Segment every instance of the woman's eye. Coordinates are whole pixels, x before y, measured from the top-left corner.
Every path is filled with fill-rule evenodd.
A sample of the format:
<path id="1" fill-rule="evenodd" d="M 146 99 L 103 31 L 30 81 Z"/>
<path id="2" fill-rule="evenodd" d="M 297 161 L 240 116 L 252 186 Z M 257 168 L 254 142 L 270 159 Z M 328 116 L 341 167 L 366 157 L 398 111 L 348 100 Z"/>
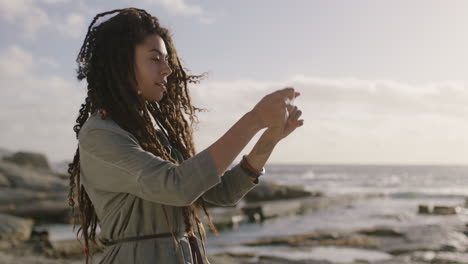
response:
<path id="1" fill-rule="evenodd" d="M 152 60 L 157 62 L 161 62 L 161 59 L 159 58 L 152 58 Z M 167 63 L 169 63 L 169 58 L 165 58 L 165 60 L 163 60 Z"/>

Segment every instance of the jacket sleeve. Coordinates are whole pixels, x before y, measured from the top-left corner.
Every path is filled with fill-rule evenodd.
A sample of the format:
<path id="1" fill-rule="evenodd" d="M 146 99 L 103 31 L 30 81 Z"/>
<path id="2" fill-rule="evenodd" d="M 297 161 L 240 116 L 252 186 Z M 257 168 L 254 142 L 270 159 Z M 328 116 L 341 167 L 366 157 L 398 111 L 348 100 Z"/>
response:
<path id="1" fill-rule="evenodd" d="M 240 166 L 240 164 L 238 164 L 225 172 L 221 178 L 221 182 L 207 191 L 202 195 L 202 199 L 213 204 L 224 206 L 229 206 L 237 204 L 248 192 L 254 188 L 257 184 L 253 182 Z"/>
<path id="2" fill-rule="evenodd" d="M 214 162 L 209 153 L 205 150 L 178 165 L 162 159 L 142 149 L 135 137 L 126 131 L 118 131 L 110 129 L 96 128 L 86 131 L 81 131 L 79 137 L 80 165 L 83 185 L 89 184 L 98 189 L 111 192 L 120 192 L 129 193 L 149 201 L 176 206 L 185 206 L 191 204 L 196 200 L 206 191 L 221 182 Z"/>

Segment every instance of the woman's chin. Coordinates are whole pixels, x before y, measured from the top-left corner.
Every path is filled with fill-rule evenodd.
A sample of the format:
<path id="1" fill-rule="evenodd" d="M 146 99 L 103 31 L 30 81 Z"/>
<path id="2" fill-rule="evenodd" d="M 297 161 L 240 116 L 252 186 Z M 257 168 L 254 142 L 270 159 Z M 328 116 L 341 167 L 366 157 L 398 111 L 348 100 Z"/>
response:
<path id="1" fill-rule="evenodd" d="M 162 93 L 159 95 L 155 95 L 147 99 L 148 102 L 158 102 L 163 98 L 163 94 Z"/>

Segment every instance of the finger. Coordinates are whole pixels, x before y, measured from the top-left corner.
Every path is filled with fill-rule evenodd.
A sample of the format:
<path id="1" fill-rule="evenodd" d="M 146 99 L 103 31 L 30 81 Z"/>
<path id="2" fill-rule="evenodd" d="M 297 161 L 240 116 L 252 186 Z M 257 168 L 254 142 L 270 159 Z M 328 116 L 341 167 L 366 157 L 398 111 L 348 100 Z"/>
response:
<path id="1" fill-rule="evenodd" d="M 290 98 L 288 99 L 293 100 L 295 96 L 295 89 L 291 87 L 287 87 L 282 90 L 281 91 L 282 96 L 285 98 Z"/>
<path id="2" fill-rule="evenodd" d="M 299 109 L 299 111 L 297 111 L 293 114 L 291 114 L 288 120 L 290 123 L 294 123 L 298 122 L 299 117 L 303 114 L 302 113 Z"/>
<path id="3" fill-rule="evenodd" d="M 296 121 L 292 121 L 288 122 L 288 124 L 285 128 L 284 132 L 286 136 L 287 136 L 297 129 L 299 127 L 303 126 L 303 120 L 294 120 Z"/>
<path id="4" fill-rule="evenodd" d="M 302 126 L 304 122 L 304 120 L 302 119 L 300 120 L 291 120 L 290 123 L 292 126 L 297 127 Z"/>
<path id="5" fill-rule="evenodd" d="M 295 111 L 297 111 L 297 107 L 295 105 L 288 103 L 286 105 L 288 113 L 289 113 L 289 117 L 291 117 L 294 113 L 295 115 Z"/>
<path id="6" fill-rule="evenodd" d="M 298 118 L 302 115 L 302 111 L 300 110 L 299 110 L 295 113 L 296 117 L 294 118 L 298 119 L 300 119 Z"/>
<path id="7" fill-rule="evenodd" d="M 294 100 L 299 96 L 301 95 L 301 93 L 296 91 L 294 91 L 292 95 L 289 95 L 285 98 L 287 98 L 286 100 L 292 103 L 293 104 L 294 104 Z"/>
<path id="8" fill-rule="evenodd" d="M 298 109 L 298 107 L 296 106 L 292 106 L 291 110 L 289 112 L 289 117 L 290 119 L 294 119 L 297 113 Z"/>
<path id="9" fill-rule="evenodd" d="M 304 121 L 303 119 L 299 120 L 290 120 L 289 122 L 292 126 L 297 127 L 303 125 Z"/>

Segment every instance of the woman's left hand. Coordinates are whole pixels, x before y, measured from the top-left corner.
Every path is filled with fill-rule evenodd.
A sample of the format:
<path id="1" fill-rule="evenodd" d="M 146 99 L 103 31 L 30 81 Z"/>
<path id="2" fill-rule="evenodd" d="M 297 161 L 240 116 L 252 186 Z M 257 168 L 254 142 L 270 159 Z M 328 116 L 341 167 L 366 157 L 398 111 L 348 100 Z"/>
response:
<path id="1" fill-rule="evenodd" d="M 288 136 L 297 128 L 303 125 L 304 121 L 303 119 L 299 120 L 299 118 L 302 114 L 302 113 L 301 109 L 300 111 L 297 106 L 293 106 L 295 107 L 289 112 L 289 116 L 287 121 L 284 127 L 282 127 L 268 128 L 266 132 L 270 134 L 278 141 L 279 141 Z"/>

